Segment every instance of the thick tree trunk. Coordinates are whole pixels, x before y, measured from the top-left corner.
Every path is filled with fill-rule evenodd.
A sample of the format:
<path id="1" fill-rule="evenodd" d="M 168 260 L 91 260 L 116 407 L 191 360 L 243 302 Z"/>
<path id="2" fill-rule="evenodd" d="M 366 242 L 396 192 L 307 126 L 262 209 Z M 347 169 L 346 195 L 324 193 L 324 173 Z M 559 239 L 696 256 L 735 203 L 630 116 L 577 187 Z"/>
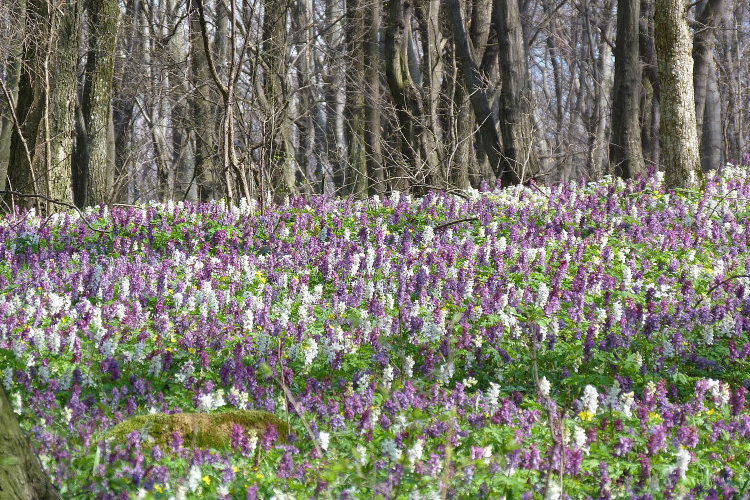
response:
<path id="1" fill-rule="evenodd" d="M 216 127 L 205 125 L 213 122 L 212 103 L 218 102 L 219 96 L 211 80 L 208 64 L 208 59 L 202 39 L 199 15 L 197 8 L 191 8 L 189 15 L 191 64 L 191 71 L 190 76 L 192 83 L 193 91 L 189 99 L 192 122 L 193 134 L 195 138 L 195 175 L 198 191 L 197 195 L 198 201 L 206 202 L 217 197 L 219 191 L 215 160 L 217 153 L 217 142 Z"/>
<path id="2" fill-rule="evenodd" d="M 326 16 L 333 24 L 326 34 L 326 44 L 328 48 L 329 56 L 326 66 L 327 73 L 325 80 L 326 120 L 326 148 L 327 163 L 324 170 L 324 193 L 331 193 L 339 191 L 345 195 L 346 178 L 347 146 L 345 130 L 345 104 L 346 100 L 345 83 L 344 31 L 342 21 L 343 11 L 340 0 L 326 0 Z"/>
<path id="3" fill-rule="evenodd" d="M 705 103 L 705 111 L 702 129 L 701 148 L 702 154 L 701 156 L 702 168 L 704 172 L 721 167 L 724 163 L 723 150 L 722 117 L 722 105 L 718 85 L 715 64 L 712 60 L 712 64 L 709 70 Z"/>
<path id="4" fill-rule="evenodd" d="M 703 148 L 702 136 L 704 131 L 704 116 L 713 112 L 708 107 L 707 93 L 711 78 L 715 79 L 715 27 L 722 17 L 725 6 L 725 0 L 705 0 L 696 7 L 700 10 L 696 17 L 697 28 L 694 35 L 693 51 L 694 71 L 693 79 L 694 83 L 696 118 L 698 140 L 701 144 L 701 158 L 704 169 L 717 169 L 720 165 L 715 161 L 716 155 L 711 156 L 707 150 Z M 715 139 L 709 138 L 707 146 L 708 148 Z M 710 124 L 709 127 L 715 128 L 717 124 Z"/>
<path id="5" fill-rule="evenodd" d="M 417 4 L 416 14 L 419 22 L 422 51 L 422 71 L 424 78 L 421 98 L 424 103 L 424 114 L 422 127 L 422 146 L 424 150 L 424 156 L 428 171 L 425 176 L 427 187 L 434 189 L 444 189 L 447 185 L 447 179 L 444 164 L 444 137 L 439 118 L 438 110 L 444 70 L 442 54 L 443 38 L 440 26 L 440 0 L 426 0 Z"/>
<path id="6" fill-rule="evenodd" d="M 183 77 L 187 72 L 185 66 L 187 59 L 186 44 L 179 28 L 182 21 L 179 10 L 179 6 L 175 0 L 170 0 L 168 4 L 170 33 L 174 32 L 168 45 L 169 60 L 171 69 L 169 78 L 178 93 L 170 93 L 170 120 L 172 132 L 172 162 L 175 166 L 174 189 L 170 197 L 179 200 L 197 201 L 197 187 L 194 181 L 195 159 L 194 143 L 190 127 L 190 112 L 188 103 L 185 98 L 190 92 L 189 80 Z"/>
<path id="7" fill-rule="evenodd" d="M 365 32 L 364 17 L 364 10 L 371 8 L 358 0 L 349 0 L 347 4 L 346 18 L 347 22 L 346 33 L 346 41 L 347 53 L 350 59 L 347 78 L 346 109 L 347 120 L 349 124 L 348 130 L 349 158 L 348 164 L 349 170 L 347 177 L 348 181 L 347 191 L 359 199 L 367 196 L 367 161 L 365 143 L 365 92 L 365 58 L 363 42 L 363 36 Z"/>
<path id="8" fill-rule="evenodd" d="M 494 23 L 499 43 L 499 56 L 501 81 L 499 119 L 503 143 L 505 160 L 509 168 L 514 169 L 518 178 L 522 181 L 538 175 L 539 169 L 532 143 L 533 139 L 532 100 L 531 86 L 518 0 L 494 0 Z"/>
<path id="9" fill-rule="evenodd" d="M 22 62 L 23 50 L 23 41 L 25 30 L 26 0 L 15 0 L 10 7 L 10 12 L 16 22 L 9 41 L 9 56 L 4 69 L 5 77 L 5 85 L 8 96 L 0 93 L 0 101 L 3 105 L 0 109 L 0 190 L 5 190 L 7 178 L 11 147 L 11 137 L 16 126 L 13 115 L 17 100 L 18 88 Z"/>
<path id="10" fill-rule="evenodd" d="M 119 2 L 115 0 L 91 0 L 90 5 L 91 33 L 90 46 L 87 60 L 82 109 L 86 125 L 88 153 L 88 165 L 83 166 L 87 176 L 87 205 L 94 205 L 107 201 L 112 187 L 108 182 L 110 176 L 109 171 L 115 167 L 109 163 L 111 156 L 108 150 L 112 111 L 111 106 L 114 59 L 119 21 Z"/>
<path id="11" fill-rule="evenodd" d="M 126 9 L 123 23 L 126 33 L 124 37 L 122 50 L 130 55 L 122 66 L 116 64 L 113 82 L 113 119 L 114 149 L 115 153 L 113 179 L 113 200 L 123 203 L 128 201 L 129 188 L 132 182 L 132 176 L 128 174 L 127 168 L 128 160 L 131 154 L 132 124 L 135 107 L 135 97 L 134 93 L 141 68 L 140 63 L 140 46 L 138 42 L 140 37 L 138 17 L 141 11 L 141 0 L 132 0 L 126 3 Z"/>
<path id="12" fill-rule="evenodd" d="M 615 68 L 612 113 L 612 139 L 610 145 L 610 162 L 614 167 L 615 174 L 623 178 L 628 179 L 645 172 L 641 143 L 639 116 L 641 73 L 639 57 L 639 36 L 640 0 L 618 0 L 617 35 L 615 51 Z"/>
<path id="13" fill-rule="evenodd" d="M 370 180 L 370 194 L 384 195 L 386 189 L 381 141 L 380 80 L 381 59 L 378 39 L 382 18 L 382 0 L 374 0 L 370 6 L 365 10 L 365 25 L 367 29 L 364 41 L 365 73 L 365 133 L 364 137 L 368 176 Z"/>
<path id="14" fill-rule="evenodd" d="M 660 105 L 659 90 L 660 86 L 654 41 L 654 26 L 653 19 L 654 5 L 653 0 L 640 0 L 640 15 L 639 48 L 642 68 L 641 115 L 641 144 L 644 160 L 655 165 L 661 165 L 661 151 L 659 138 Z"/>
<path id="15" fill-rule="evenodd" d="M 490 101 L 482 82 L 480 70 L 475 61 L 467 36 L 458 0 L 448 0 L 449 17 L 454 37 L 456 55 L 463 78 L 466 90 L 470 99 L 476 120 L 479 124 L 482 143 L 492 168 L 496 176 L 503 185 L 517 184 L 521 179 L 502 154 L 502 148 L 497 128 L 497 122 L 490 106 Z"/>
<path id="16" fill-rule="evenodd" d="M 695 100 L 693 86 L 693 73 L 692 44 L 685 11 L 686 3 L 682 0 L 655 0 L 655 40 L 659 70 L 660 82 L 661 111 L 660 132 L 665 168 L 665 185 L 669 188 L 693 187 L 701 174 L 695 111 Z"/>
<path id="17" fill-rule="evenodd" d="M 613 14 L 614 0 L 607 0 L 602 6 L 599 18 L 600 23 L 599 27 L 598 52 L 595 63 L 597 80 L 595 87 L 595 104 L 593 141 L 589 160 L 594 178 L 600 178 L 606 171 L 608 165 L 607 156 L 608 149 L 606 140 L 607 120 L 609 116 L 608 101 L 612 87 L 612 71 L 611 58 L 612 52 L 608 42 L 612 38 L 615 22 Z"/>
<path id="18" fill-rule="evenodd" d="M 11 140 L 11 154 L 9 164 L 9 179 L 14 190 L 44 194 L 61 201 L 72 202 L 71 175 L 71 153 L 73 149 L 73 139 L 79 31 L 81 27 L 81 6 L 77 0 L 65 0 L 58 8 L 50 9 L 46 0 L 33 0 L 28 5 L 27 30 L 38 30 L 43 27 L 37 36 L 29 37 L 25 46 L 16 107 L 16 115 L 21 125 L 21 134 L 15 126 Z M 18 203 L 28 206 L 36 202 L 30 199 Z M 55 206 L 49 206 L 47 210 L 56 210 Z"/>
<path id="19" fill-rule="evenodd" d="M 10 500 L 60 500 L 61 497 L 48 478 L 31 446 L 27 437 L 19 425 L 3 386 L 0 384 L 0 498 Z"/>
<path id="20" fill-rule="evenodd" d="M 418 169 L 418 148 L 414 118 L 409 108 L 410 92 L 414 92 L 414 85 L 408 63 L 408 51 L 410 27 L 414 7 L 410 1 L 398 0 L 390 0 L 389 5 L 388 28 L 386 32 L 385 46 L 386 76 L 391 95 L 396 105 L 396 111 L 399 127 L 399 134 L 400 150 L 404 160 L 397 162 L 393 175 L 392 187 L 397 190 L 402 191 L 408 190 L 411 184 L 410 179 Z"/>
<path id="21" fill-rule="evenodd" d="M 314 6 L 312 0 L 299 0 L 294 7 L 294 25 L 295 41 L 299 57 L 297 65 L 297 78 L 299 98 L 297 126 L 299 131 L 299 144 L 297 152 L 297 162 L 305 177 L 302 186 L 302 191 L 306 194 L 313 194 L 317 192 L 320 175 L 320 166 L 316 148 L 317 126 L 316 122 L 317 104 L 316 90 L 313 79 L 315 50 L 314 45 Z"/>

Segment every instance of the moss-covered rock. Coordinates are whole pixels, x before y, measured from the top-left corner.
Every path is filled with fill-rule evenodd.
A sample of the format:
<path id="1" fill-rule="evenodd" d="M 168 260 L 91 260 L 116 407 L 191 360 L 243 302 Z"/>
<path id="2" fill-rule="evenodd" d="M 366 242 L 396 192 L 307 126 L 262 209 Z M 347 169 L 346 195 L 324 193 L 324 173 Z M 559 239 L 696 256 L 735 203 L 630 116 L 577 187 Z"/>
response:
<path id="1" fill-rule="evenodd" d="M 188 413 L 168 414 L 160 413 L 136 416 L 122 422 L 111 429 L 107 435 L 115 441 L 124 443 L 128 434 L 137 431 L 148 436 L 144 444 L 152 446 L 157 444 L 164 448 L 169 442 L 173 433 L 178 432 L 183 436 L 185 447 L 205 447 L 218 450 L 229 446 L 231 434 L 235 423 L 248 431 L 255 430 L 260 437 L 270 426 L 274 425 L 282 443 L 290 431 L 286 423 L 273 414 L 263 411 L 232 410 L 218 413 Z"/>

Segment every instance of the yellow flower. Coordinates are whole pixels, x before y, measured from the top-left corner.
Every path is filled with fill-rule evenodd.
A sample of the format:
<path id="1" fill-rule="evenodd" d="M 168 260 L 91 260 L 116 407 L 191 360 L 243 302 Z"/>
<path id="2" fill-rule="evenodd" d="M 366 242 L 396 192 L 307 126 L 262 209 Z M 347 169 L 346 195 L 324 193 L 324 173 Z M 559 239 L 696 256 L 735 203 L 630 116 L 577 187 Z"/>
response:
<path id="1" fill-rule="evenodd" d="M 239 471 L 238 467 L 234 466 L 232 466 L 232 469 L 234 473 L 237 473 Z"/>
<path id="2" fill-rule="evenodd" d="M 206 485 L 210 485 L 211 481 L 211 479 L 208 475 L 204 475 L 202 479 L 206 484 Z"/>
<path id="3" fill-rule="evenodd" d="M 191 354 L 195 354 L 195 352 L 196 352 L 194 348 L 189 348 L 188 350 Z"/>
<path id="4" fill-rule="evenodd" d="M 594 414 L 590 412 L 585 410 L 578 413 L 578 417 L 584 422 L 593 420 Z"/>
<path id="5" fill-rule="evenodd" d="M 648 415 L 650 419 L 653 419 L 661 421 L 662 419 L 662 418 L 659 413 L 655 412 L 649 412 L 649 415 Z"/>
<path id="6" fill-rule="evenodd" d="M 256 473 L 256 478 L 258 479 L 262 479 L 263 477 L 263 475 L 259 473 Z"/>
<path id="7" fill-rule="evenodd" d="M 713 408 L 706 411 L 707 416 L 708 414 L 709 416 L 714 414 L 715 410 Z"/>
<path id="8" fill-rule="evenodd" d="M 154 488 L 158 493 L 162 493 L 164 491 L 162 487 L 158 485 L 155 485 Z"/>

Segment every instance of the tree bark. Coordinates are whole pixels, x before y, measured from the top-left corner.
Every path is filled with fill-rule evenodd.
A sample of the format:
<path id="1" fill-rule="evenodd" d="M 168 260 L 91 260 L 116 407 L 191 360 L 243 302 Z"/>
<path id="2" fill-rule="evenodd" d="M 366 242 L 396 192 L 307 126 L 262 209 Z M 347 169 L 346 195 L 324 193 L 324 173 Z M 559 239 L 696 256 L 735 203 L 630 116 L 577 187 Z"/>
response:
<path id="1" fill-rule="evenodd" d="M 110 169 L 114 169 L 114 165 L 110 165 L 109 140 L 109 129 L 112 125 L 111 120 L 111 107 L 114 59 L 119 21 L 119 2 L 115 0 L 91 0 L 90 5 L 91 34 L 89 51 L 87 59 L 82 109 L 86 125 L 88 153 L 88 164 L 83 166 L 87 176 L 87 205 L 95 205 L 108 200 L 111 188 L 108 182 Z"/>
<path id="2" fill-rule="evenodd" d="M 385 47 L 386 75 L 391 95 L 395 103 L 399 129 L 400 150 L 404 160 L 396 162 L 392 186 L 395 190 L 404 191 L 408 190 L 411 184 L 410 179 L 418 169 L 418 147 L 413 116 L 409 108 L 409 93 L 413 91 L 414 85 L 408 63 L 408 50 L 410 26 L 413 12 L 413 6 L 410 0 L 389 0 L 389 27 L 386 31 Z"/>
<path id="3" fill-rule="evenodd" d="M 365 143 L 365 91 L 365 56 L 363 42 L 363 33 L 365 33 L 364 10 L 371 7 L 357 0 L 348 0 L 346 18 L 347 22 L 346 33 L 346 41 L 347 53 L 350 59 L 349 69 L 347 77 L 346 110 L 347 120 L 349 124 L 348 130 L 349 158 L 348 165 L 349 169 L 348 178 L 348 192 L 358 198 L 366 197 L 368 188 L 367 177 L 367 161 Z"/>
<path id="4" fill-rule="evenodd" d="M 15 127 L 11 139 L 11 154 L 9 164 L 9 178 L 14 191 L 41 193 L 61 201 L 72 202 L 71 175 L 71 154 L 73 147 L 73 137 L 77 74 L 78 43 L 81 26 L 81 7 L 78 0 L 66 0 L 57 8 L 51 9 L 46 0 L 33 0 L 28 5 L 26 24 L 27 34 L 33 32 L 37 35 L 27 37 L 28 41 L 25 45 L 15 114 L 21 127 Z M 29 206 L 38 201 L 27 199 L 18 201 L 22 206 Z M 48 211 L 54 211 L 57 207 L 47 206 Z"/>
<path id="5" fill-rule="evenodd" d="M 189 98 L 193 132 L 195 139 L 195 176 L 198 190 L 197 195 L 198 201 L 205 202 L 212 200 L 217 196 L 219 191 L 215 160 L 217 153 L 217 142 L 216 127 L 206 125 L 213 121 L 212 104 L 217 102 L 221 98 L 212 83 L 208 65 L 208 57 L 204 48 L 201 31 L 199 14 L 197 8 L 191 8 L 189 15 L 191 63 L 190 77 L 193 90 Z"/>
<path id="6" fill-rule="evenodd" d="M 719 91 L 715 65 L 714 60 L 709 68 L 705 104 L 705 111 L 702 129 L 703 131 L 701 139 L 701 158 L 702 168 L 704 172 L 721 167 L 725 161 L 723 154 L 722 108 L 721 97 Z"/>
<path id="7" fill-rule="evenodd" d="M 696 119 L 698 139 L 701 144 L 701 158 L 704 169 L 715 169 L 720 166 L 716 161 L 716 155 L 710 155 L 707 150 L 703 148 L 702 137 L 704 130 L 704 116 L 713 112 L 707 108 L 707 93 L 711 78 L 715 78 L 715 30 L 717 22 L 722 18 L 725 5 L 725 0 L 705 0 L 697 6 L 699 10 L 696 16 L 697 28 L 694 35 L 693 49 L 692 53 L 694 64 L 694 72 L 693 76 L 695 99 Z M 711 147 L 714 138 L 709 138 L 707 147 Z M 709 128 L 715 128 L 717 124 L 709 124 Z M 716 115 L 711 113 L 712 118 Z"/>
<path id="8" fill-rule="evenodd" d="M 518 178 L 522 181 L 537 176 L 539 169 L 533 146 L 532 93 L 518 0 L 494 0 L 494 23 L 498 38 L 501 81 L 499 118 L 504 150 L 504 158 L 508 168 L 515 170 Z"/>
<path id="9" fill-rule="evenodd" d="M 31 446 L 27 437 L 19 425 L 3 386 L 0 384 L 0 498 L 11 500 L 61 500 L 61 497 L 48 478 Z"/>
<path id="10" fill-rule="evenodd" d="M 447 2 L 457 58 L 467 92 L 473 108 L 476 120 L 479 124 L 482 142 L 492 168 L 503 186 L 520 183 L 520 179 L 517 173 L 506 160 L 502 152 L 502 148 L 497 128 L 497 122 L 490 106 L 489 98 L 481 80 L 481 73 L 471 52 L 460 7 L 458 0 L 448 0 Z"/>
<path id="11" fill-rule="evenodd" d="M 612 139 L 610 145 L 610 162 L 614 167 L 615 174 L 627 180 L 645 172 L 645 166 L 641 146 L 639 115 L 641 73 L 639 57 L 639 38 L 640 0 L 618 0 L 617 35 L 615 50 L 615 69 L 612 114 Z"/>
<path id="12" fill-rule="evenodd" d="M 0 190 L 5 190 L 7 178 L 11 147 L 11 137 L 16 126 L 13 116 L 17 101 L 19 81 L 21 70 L 23 51 L 23 42 L 25 30 L 26 0 L 17 0 L 11 3 L 10 13 L 16 22 L 9 41 L 9 50 L 8 59 L 4 69 L 5 75 L 5 89 L 8 95 L 4 92 L 0 93 L 0 103 L 4 103 L 0 110 Z"/>
<path id="13" fill-rule="evenodd" d="M 695 112 L 695 99 L 693 87 L 693 73 L 692 44 L 685 11 L 686 3 L 682 0 L 656 0 L 654 17 L 656 38 L 655 40 L 661 86 L 660 90 L 661 108 L 660 132 L 665 168 L 665 184 L 667 188 L 680 188 L 693 186 L 701 175 L 699 149 Z"/>
<path id="14" fill-rule="evenodd" d="M 364 41 L 365 73 L 365 132 L 364 137 L 367 160 L 367 169 L 369 181 L 370 194 L 384 195 L 386 189 L 381 141 L 382 141 L 381 127 L 380 96 L 380 73 L 381 61 L 379 45 L 379 33 L 382 20 L 382 0 L 373 0 L 372 4 L 365 10 L 365 24 L 367 31 Z"/>

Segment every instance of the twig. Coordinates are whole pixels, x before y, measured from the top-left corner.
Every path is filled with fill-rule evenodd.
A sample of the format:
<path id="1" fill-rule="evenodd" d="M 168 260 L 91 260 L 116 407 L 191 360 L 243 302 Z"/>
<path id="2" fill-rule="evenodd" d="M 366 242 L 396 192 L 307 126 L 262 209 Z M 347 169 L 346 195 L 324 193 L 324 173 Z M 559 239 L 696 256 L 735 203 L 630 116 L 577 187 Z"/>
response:
<path id="1" fill-rule="evenodd" d="M 450 226 L 464 222 L 480 221 L 478 217 L 467 217 L 465 218 L 464 218 L 448 222 L 437 225 L 434 228 L 434 230 L 442 229 Z"/>
<path id="2" fill-rule="evenodd" d="M 67 202 L 56 200 L 41 194 L 22 193 L 17 191 L 9 190 L 0 190 L 0 194 L 5 194 L 21 198 L 37 198 L 53 204 L 63 206 L 75 210 L 81 218 L 83 222 L 90 230 L 101 233 L 106 234 L 110 233 L 111 231 L 95 228 L 86 220 L 85 216 L 78 207 L 73 204 Z"/>
<path id="3" fill-rule="evenodd" d="M 701 297 L 695 305 L 694 308 L 697 308 L 701 304 L 703 300 L 711 295 L 711 293 L 724 284 L 734 279 L 739 278 L 746 278 L 750 279 L 750 275 L 739 274 L 740 275 L 731 276 L 716 284 L 709 289 L 703 297 Z"/>

